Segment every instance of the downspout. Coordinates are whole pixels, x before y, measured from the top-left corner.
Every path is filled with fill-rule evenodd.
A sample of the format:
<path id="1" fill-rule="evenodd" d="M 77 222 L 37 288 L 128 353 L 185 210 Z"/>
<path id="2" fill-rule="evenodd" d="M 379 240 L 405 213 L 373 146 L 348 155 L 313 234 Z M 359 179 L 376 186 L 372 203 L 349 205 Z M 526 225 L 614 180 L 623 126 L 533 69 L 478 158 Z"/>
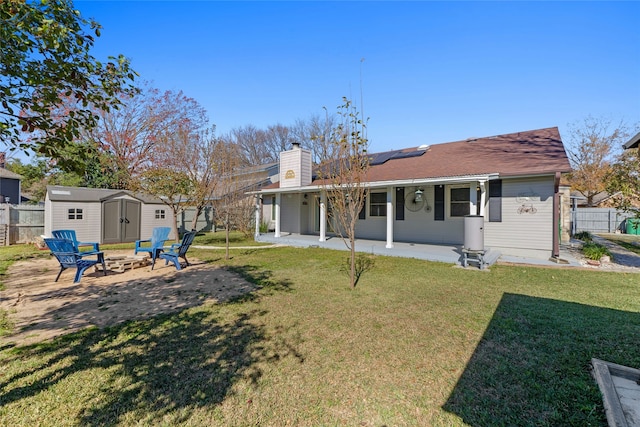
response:
<path id="1" fill-rule="evenodd" d="M 559 210 L 560 202 L 560 196 L 559 189 L 561 174 L 560 172 L 556 172 L 555 176 L 554 185 L 553 212 L 553 247 L 552 258 L 557 260 L 559 257 L 559 235 L 560 213 L 560 208 Z"/>
<path id="2" fill-rule="evenodd" d="M 259 195 L 255 195 L 255 231 L 254 238 L 256 241 L 259 240 L 260 236 L 260 226 L 262 221 L 261 214 L 261 196 Z"/>

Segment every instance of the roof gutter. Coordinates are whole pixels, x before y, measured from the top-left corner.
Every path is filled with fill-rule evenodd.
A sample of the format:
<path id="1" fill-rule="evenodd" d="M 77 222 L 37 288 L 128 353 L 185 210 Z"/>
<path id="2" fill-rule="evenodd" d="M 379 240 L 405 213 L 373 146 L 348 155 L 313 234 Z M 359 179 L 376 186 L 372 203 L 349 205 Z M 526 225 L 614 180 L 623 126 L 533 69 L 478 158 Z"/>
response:
<path id="1" fill-rule="evenodd" d="M 491 174 L 474 175 L 447 177 L 423 178 L 400 180 L 395 180 L 379 181 L 363 183 L 363 186 L 367 188 L 383 188 L 391 186 L 412 186 L 432 184 L 434 185 L 443 184 L 451 184 L 464 183 L 474 181 L 487 181 L 501 178 L 498 173 L 489 173 Z M 279 193 L 284 194 L 288 193 L 311 192 L 323 190 L 327 186 L 319 185 L 309 185 L 307 186 L 288 188 L 275 188 L 249 192 L 245 193 L 250 195 L 263 194 L 272 194 Z"/>

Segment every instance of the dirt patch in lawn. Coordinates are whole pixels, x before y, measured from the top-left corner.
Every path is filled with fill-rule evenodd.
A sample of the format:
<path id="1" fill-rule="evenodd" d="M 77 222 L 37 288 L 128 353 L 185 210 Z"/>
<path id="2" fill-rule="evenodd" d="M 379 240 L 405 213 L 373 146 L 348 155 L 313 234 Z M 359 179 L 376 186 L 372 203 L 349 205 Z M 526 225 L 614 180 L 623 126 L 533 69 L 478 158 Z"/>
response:
<path id="1" fill-rule="evenodd" d="M 192 265 L 178 272 L 173 265 L 164 266 L 164 262 L 158 262 L 153 270 L 148 266 L 125 271 L 121 273 L 109 271 L 105 277 L 102 271 L 87 270 L 79 284 L 73 284 L 74 270 L 64 270 L 58 282 L 54 282 L 60 266 L 55 259 L 37 259 L 17 262 L 11 266 L 4 280 L 5 290 L 0 292 L 0 308 L 9 312 L 9 319 L 14 323 L 14 334 L 0 338 L 0 348 L 9 345 L 22 345 L 36 343 L 90 326 L 104 327 L 128 320 L 145 318 L 203 304 L 229 300 L 255 290 L 255 286 L 234 273 L 194 259 L 189 260 Z M 105 256 L 127 254 L 127 251 L 109 251 Z"/>

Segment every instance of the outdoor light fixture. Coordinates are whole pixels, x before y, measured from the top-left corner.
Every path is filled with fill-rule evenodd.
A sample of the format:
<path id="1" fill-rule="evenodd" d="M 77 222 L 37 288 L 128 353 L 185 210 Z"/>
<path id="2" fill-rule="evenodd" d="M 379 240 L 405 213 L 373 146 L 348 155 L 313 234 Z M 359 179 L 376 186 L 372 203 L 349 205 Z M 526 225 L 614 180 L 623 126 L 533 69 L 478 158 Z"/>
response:
<path id="1" fill-rule="evenodd" d="M 422 202 L 423 198 L 423 192 L 421 189 L 417 189 L 415 192 L 415 196 L 414 201 L 415 202 L 417 203 Z"/>

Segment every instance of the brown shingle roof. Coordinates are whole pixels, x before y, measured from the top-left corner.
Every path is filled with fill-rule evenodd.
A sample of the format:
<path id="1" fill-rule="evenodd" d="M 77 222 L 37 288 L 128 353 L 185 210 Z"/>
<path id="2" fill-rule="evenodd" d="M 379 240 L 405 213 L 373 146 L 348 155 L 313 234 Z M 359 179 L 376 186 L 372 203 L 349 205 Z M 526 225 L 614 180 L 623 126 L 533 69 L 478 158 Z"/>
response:
<path id="1" fill-rule="evenodd" d="M 461 141 L 431 145 L 425 153 L 419 156 L 389 160 L 383 163 L 371 166 L 368 175 L 368 181 L 372 183 L 379 182 L 444 178 L 492 174 L 497 173 L 500 177 L 551 174 L 558 172 L 570 172 L 571 168 L 557 127 L 479 138 L 474 138 Z M 400 150 L 404 152 L 418 151 L 418 147 Z M 321 181 L 316 180 L 310 185 L 318 185 Z M 279 188 L 277 184 L 266 188 Z"/>

